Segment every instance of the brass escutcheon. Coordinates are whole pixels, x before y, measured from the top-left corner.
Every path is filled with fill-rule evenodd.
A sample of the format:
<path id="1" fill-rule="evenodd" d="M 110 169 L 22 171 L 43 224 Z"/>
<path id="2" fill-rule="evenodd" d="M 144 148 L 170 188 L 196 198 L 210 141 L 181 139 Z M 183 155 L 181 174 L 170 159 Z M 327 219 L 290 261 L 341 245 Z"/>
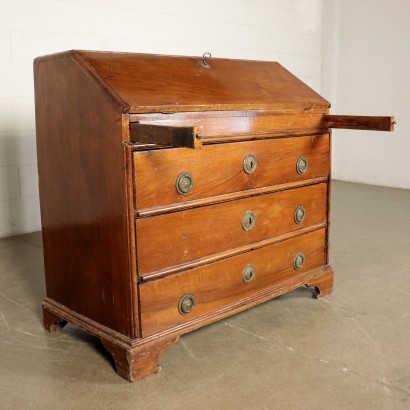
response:
<path id="1" fill-rule="evenodd" d="M 254 265 L 252 264 L 248 264 L 244 269 L 242 273 L 242 276 L 243 282 L 248 283 L 252 282 L 254 279 L 256 275 L 256 269 Z"/>
<path id="2" fill-rule="evenodd" d="M 243 168 L 244 172 L 250 175 L 254 173 L 257 167 L 257 161 L 256 157 L 252 154 L 247 154 L 244 159 L 243 162 Z"/>
<path id="3" fill-rule="evenodd" d="M 298 174 L 302 175 L 307 171 L 308 167 L 308 162 L 306 158 L 302 156 L 297 160 L 296 167 Z"/>
<path id="4" fill-rule="evenodd" d="M 296 224 L 299 224 L 303 222 L 305 218 L 306 212 L 304 207 L 303 206 L 299 206 L 295 209 L 294 216 L 294 220 Z"/>
<path id="5" fill-rule="evenodd" d="M 303 266 L 305 261 L 305 257 L 303 253 L 297 253 L 294 258 L 293 265 L 293 266 L 295 270 L 300 270 Z"/>
<path id="6" fill-rule="evenodd" d="M 189 314 L 193 309 L 195 305 L 195 300 L 193 295 L 191 294 L 184 294 L 186 295 L 182 296 L 179 302 L 178 308 L 180 313 L 183 315 Z"/>
<path id="7" fill-rule="evenodd" d="M 191 174 L 187 172 L 182 172 L 182 173 L 178 175 L 176 182 L 176 188 L 179 194 L 184 195 L 186 195 L 192 190 L 193 186 L 193 180 Z"/>
<path id="8" fill-rule="evenodd" d="M 250 231 L 254 228 L 256 221 L 256 217 L 253 212 L 248 210 L 249 211 L 246 211 L 242 218 L 242 221 L 241 221 L 243 229 L 246 231 Z"/>

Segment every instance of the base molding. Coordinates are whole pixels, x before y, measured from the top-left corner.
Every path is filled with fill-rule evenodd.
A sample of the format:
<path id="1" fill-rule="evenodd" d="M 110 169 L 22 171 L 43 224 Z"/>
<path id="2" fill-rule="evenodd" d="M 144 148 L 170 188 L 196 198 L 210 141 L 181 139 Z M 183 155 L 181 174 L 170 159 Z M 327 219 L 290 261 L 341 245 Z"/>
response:
<path id="1" fill-rule="evenodd" d="M 62 305 L 50 298 L 46 298 L 42 304 L 44 328 L 51 333 L 64 326 L 67 322 L 98 337 L 104 346 L 114 359 L 117 373 L 123 378 L 130 381 L 135 381 L 156 373 L 161 369 L 158 363 L 159 358 L 163 351 L 173 346 L 178 340 L 181 335 L 219 320 L 281 295 L 304 285 L 315 288 L 316 292 L 314 297 L 318 298 L 328 295 L 332 292 L 334 276 L 332 267 L 328 265 L 293 277 L 289 280 L 260 293 L 256 296 L 242 300 L 237 303 L 218 309 L 184 324 L 145 338 L 130 338 L 96 322 Z"/>

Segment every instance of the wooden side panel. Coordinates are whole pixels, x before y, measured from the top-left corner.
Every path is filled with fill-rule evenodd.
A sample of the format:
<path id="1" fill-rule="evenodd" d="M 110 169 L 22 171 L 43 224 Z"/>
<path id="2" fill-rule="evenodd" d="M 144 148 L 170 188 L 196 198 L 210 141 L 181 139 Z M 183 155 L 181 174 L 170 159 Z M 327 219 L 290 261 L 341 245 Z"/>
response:
<path id="1" fill-rule="evenodd" d="M 34 63 L 36 110 L 37 146 L 42 226 L 43 232 L 47 296 L 74 311 L 127 336 L 134 337 L 138 332 L 132 300 L 132 249 L 132 237 L 129 230 L 130 214 L 128 209 L 126 155 L 123 141 L 127 136 L 119 106 L 83 68 L 72 53 L 66 53 L 52 59 L 39 59 Z"/>
<path id="2" fill-rule="evenodd" d="M 273 185 L 325 176 L 329 174 L 329 138 L 327 134 L 318 136 L 283 138 L 275 140 L 266 140 L 204 146 L 201 150 L 194 150 L 185 148 L 139 151 L 134 154 L 135 165 L 136 209 L 144 209 L 206 197 Z M 176 188 L 176 180 L 183 171 L 191 174 L 193 181 L 193 189 L 186 195 L 179 194 Z M 254 155 L 257 161 L 256 169 L 251 175 L 244 172 L 243 159 L 249 154 Z M 296 166 L 298 159 L 303 156 L 308 160 L 308 170 L 302 175 L 298 174 Z"/>
<path id="3" fill-rule="evenodd" d="M 147 218 L 136 219 L 138 243 L 138 271 L 141 276 L 147 273 L 223 251 L 228 247 L 233 248 L 263 240 L 295 230 L 324 223 L 326 220 L 327 184 L 319 184 L 286 191 L 248 198 L 235 201 Z M 249 231 L 245 231 L 242 225 L 242 219 L 247 211 L 251 211 L 256 221 L 254 227 Z M 298 225 L 293 218 L 297 206 L 303 206 L 305 210 L 305 219 Z"/>
<path id="4" fill-rule="evenodd" d="M 211 311 L 249 297 L 255 296 L 260 292 L 281 283 L 286 287 L 286 281 L 297 273 L 302 273 L 324 265 L 325 257 L 324 245 L 325 233 L 322 229 L 294 239 L 266 247 L 194 269 L 151 282 L 140 283 L 141 322 L 142 333 L 144 337 L 193 320 Z M 178 307 L 180 299 L 184 294 L 192 294 L 195 300 L 195 306 L 191 313 L 184 315 L 179 312 Z M 247 264 L 253 264 L 256 269 L 256 275 L 253 281 L 249 283 L 245 283 L 242 278 L 242 273 Z M 295 271 L 293 264 L 294 257 L 299 251 L 305 255 L 305 262 L 301 270 Z"/>

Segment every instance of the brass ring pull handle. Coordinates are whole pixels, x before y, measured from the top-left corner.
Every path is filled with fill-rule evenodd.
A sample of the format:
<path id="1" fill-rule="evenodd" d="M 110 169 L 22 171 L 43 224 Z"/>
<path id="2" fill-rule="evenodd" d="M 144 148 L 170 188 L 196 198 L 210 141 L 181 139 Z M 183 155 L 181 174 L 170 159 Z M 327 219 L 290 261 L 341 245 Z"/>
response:
<path id="1" fill-rule="evenodd" d="M 243 168 L 244 172 L 250 175 L 254 173 L 257 167 L 257 161 L 256 157 L 252 154 L 247 154 L 244 159 L 243 162 Z"/>
<path id="2" fill-rule="evenodd" d="M 192 190 L 193 186 L 193 180 L 191 174 L 187 172 L 182 172 L 182 173 L 178 175 L 176 182 L 176 189 L 180 195 L 186 195 Z"/>
<path id="3" fill-rule="evenodd" d="M 195 300 L 193 295 L 191 294 L 184 294 L 186 295 L 182 296 L 179 302 L 178 306 L 179 312 L 183 315 L 189 314 L 193 309 L 195 305 Z"/>
<path id="4" fill-rule="evenodd" d="M 242 219 L 241 223 L 244 230 L 246 231 L 250 231 L 254 228 L 256 221 L 256 217 L 253 212 L 248 210 L 249 211 L 246 211 L 242 218 Z"/>
<path id="5" fill-rule="evenodd" d="M 306 214 L 305 208 L 302 206 L 297 206 L 294 213 L 294 220 L 296 224 L 299 224 L 303 222 L 305 218 Z"/>
<path id="6" fill-rule="evenodd" d="M 297 161 L 296 165 L 296 169 L 299 175 L 302 175 L 307 171 L 308 167 L 308 161 L 305 157 L 301 156 Z"/>
<path id="7" fill-rule="evenodd" d="M 247 284 L 253 281 L 256 275 L 256 269 L 254 265 L 252 264 L 248 264 L 244 269 L 242 273 L 242 276 L 243 282 Z"/>
<path id="8" fill-rule="evenodd" d="M 303 266 L 305 262 L 305 258 L 304 254 L 300 252 L 295 255 L 293 262 L 293 266 L 295 270 L 300 270 Z"/>

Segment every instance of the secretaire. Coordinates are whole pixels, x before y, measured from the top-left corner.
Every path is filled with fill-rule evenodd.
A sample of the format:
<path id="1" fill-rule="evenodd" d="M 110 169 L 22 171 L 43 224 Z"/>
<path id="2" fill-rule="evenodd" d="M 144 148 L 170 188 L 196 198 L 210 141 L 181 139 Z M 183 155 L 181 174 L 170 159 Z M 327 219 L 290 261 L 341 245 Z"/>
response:
<path id="1" fill-rule="evenodd" d="M 329 103 L 276 62 L 219 59 L 209 57 L 184 57 L 85 51 L 70 51 L 36 59 L 34 63 L 38 162 L 47 295 L 43 303 L 44 325 L 51 332 L 67 321 L 97 336 L 114 358 L 118 374 L 129 380 L 136 380 L 157 371 L 159 355 L 183 334 L 304 285 L 314 287 L 318 296 L 330 294 L 333 286 L 333 272 L 329 264 L 329 228 L 331 128 L 358 128 L 390 131 L 393 126 L 393 117 L 362 117 L 329 115 Z"/>

